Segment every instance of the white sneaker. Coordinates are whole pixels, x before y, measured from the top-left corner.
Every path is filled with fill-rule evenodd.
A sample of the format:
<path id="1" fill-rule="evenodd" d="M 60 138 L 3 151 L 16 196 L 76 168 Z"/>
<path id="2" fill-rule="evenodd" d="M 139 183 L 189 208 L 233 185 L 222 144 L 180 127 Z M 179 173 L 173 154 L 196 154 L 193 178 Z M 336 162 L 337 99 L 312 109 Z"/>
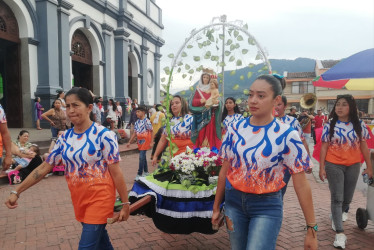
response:
<path id="1" fill-rule="evenodd" d="M 342 215 L 342 221 L 345 222 L 348 218 L 348 213 L 347 212 L 343 212 Z"/>
<path id="2" fill-rule="evenodd" d="M 143 177 L 141 175 L 137 175 L 135 178 L 135 181 L 138 181 L 140 177 Z"/>
<path id="3" fill-rule="evenodd" d="M 333 244 L 334 247 L 338 248 L 345 249 L 345 245 L 347 241 L 347 236 L 346 238 L 345 234 L 341 233 L 340 234 L 336 234 L 334 243 Z"/>
<path id="4" fill-rule="evenodd" d="M 144 172 L 142 176 L 144 177 L 149 175 L 149 172 Z"/>

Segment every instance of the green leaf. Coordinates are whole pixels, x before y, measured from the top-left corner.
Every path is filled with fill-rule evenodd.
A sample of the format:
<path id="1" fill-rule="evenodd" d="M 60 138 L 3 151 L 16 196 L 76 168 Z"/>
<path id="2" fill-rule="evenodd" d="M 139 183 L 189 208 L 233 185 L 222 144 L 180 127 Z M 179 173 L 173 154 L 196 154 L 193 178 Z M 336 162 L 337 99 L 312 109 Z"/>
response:
<path id="1" fill-rule="evenodd" d="M 184 95 L 186 94 L 186 91 L 181 91 L 181 94 Z"/>
<path id="2" fill-rule="evenodd" d="M 238 42 L 239 41 L 243 41 L 243 37 L 240 35 L 238 36 L 237 37 Z"/>
<path id="3" fill-rule="evenodd" d="M 230 47 L 230 51 L 234 50 L 236 48 L 235 44 L 231 44 Z"/>
<path id="4" fill-rule="evenodd" d="M 198 43 L 198 47 L 201 49 L 203 46 L 203 44 L 202 43 Z"/>
<path id="5" fill-rule="evenodd" d="M 229 58 L 229 62 L 231 62 L 235 60 L 235 58 L 236 57 L 232 56 Z"/>
<path id="6" fill-rule="evenodd" d="M 236 104 L 241 104 L 242 102 L 242 101 L 239 97 L 236 101 Z"/>
<path id="7" fill-rule="evenodd" d="M 215 41 L 214 36 L 210 36 L 209 39 L 209 43 L 210 41 L 213 42 Z M 207 44 L 207 45 L 211 45 L 209 44 L 211 43 Z"/>
<path id="8" fill-rule="evenodd" d="M 226 45 L 228 45 L 232 44 L 232 39 L 228 39 L 226 43 Z"/>
<path id="9" fill-rule="evenodd" d="M 258 53 L 255 58 L 255 60 L 259 60 L 262 59 L 262 55 L 259 53 Z"/>
<path id="10" fill-rule="evenodd" d="M 174 58 L 174 54 L 172 53 L 167 56 L 170 58 Z"/>
<path id="11" fill-rule="evenodd" d="M 273 74 L 277 74 L 278 72 L 274 70 L 272 72 Z"/>
<path id="12" fill-rule="evenodd" d="M 239 84 L 235 84 L 232 89 L 234 90 L 238 90 L 239 88 Z"/>
<path id="13" fill-rule="evenodd" d="M 204 41 L 203 44 L 203 46 L 206 46 L 207 45 L 207 41 Z"/>
<path id="14" fill-rule="evenodd" d="M 185 67 L 186 70 L 189 70 L 190 69 L 190 65 L 186 64 Z"/>
<path id="15" fill-rule="evenodd" d="M 242 54 L 247 54 L 248 53 L 248 49 L 242 49 Z"/>
<path id="16" fill-rule="evenodd" d="M 248 117 L 249 116 L 248 112 L 244 112 L 243 115 L 243 117 Z"/>
<path id="17" fill-rule="evenodd" d="M 190 69 L 188 72 L 189 74 L 193 74 L 194 73 L 194 69 Z M 191 80 L 191 79 L 190 78 L 190 80 Z"/>
<path id="18" fill-rule="evenodd" d="M 189 89 L 192 91 L 194 91 L 194 87 L 192 85 Z"/>
<path id="19" fill-rule="evenodd" d="M 171 74 L 170 73 L 170 68 L 169 67 L 165 67 L 164 70 L 167 75 Z"/>
<path id="20" fill-rule="evenodd" d="M 224 67 L 222 66 L 226 66 L 227 65 L 223 62 L 221 62 L 220 61 L 219 66 Z"/>
<path id="21" fill-rule="evenodd" d="M 255 45 L 255 40 L 252 38 L 248 38 L 248 43 L 251 45 Z"/>
<path id="22" fill-rule="evenodd" d="M 236 61 L 236 66 L 241 66 L 242 65 L 242 61 L 240 59 Z"/>
<path id="23" fill-rule="evenodd" d="M 161 84 L 161 86 L 164 87 L 162 88 L 166 90 L 167 86 L 166 84 Z"/>
<path id="24" fill-rule="evenodd" d="M 162 79 L 161 77 L 161 82 L 166 82 L 164 81 L 166 80 L 164 76 Z"/>
<path id="25" fill-rule="evenodd" d="M 224 35 L 223 34 L 219 34 L 219 39 L 223 40 L 224 39 Z"/>
<path id="26" fill-rule="evenodd" d="M 183 80 L 187 75 L 188 74 L 183 74 L 182 76 Z"/>
<path id="27" fill-rule="evenodd" d="M 184 64 L 180 61 L 178 64 L 178 66 L 182 66 Z"/>
<path id="28" fill-rule="evenodd" d="M 164 92 L 161 92 L 160 95 L 163 96 L 165 95 Z"/>
<path id="29" fill-rule="evenodd" d="M 236 74 L 236 70 L 232 70 L 230 73 L 230 75 L 235 75 Z"/>
<path id="30" fill-rule="evenodd" d="M 209 59 L 211 57 L 208 55 L 204 55 L 204 59 Z"/>
<path id="31" fill-rule="evenodd" d="M 211 55 L 211 51 L 207 51 L 205 55 L 210 57 Z"/>
<path id="32" fill-rule="evenodd" d="M 196 61 L 200 61 L 200 56 L 195 56 L 193 57 L 194 61 L 198 62 Z"/>
<path id="33" fill-rule="evenodd" d="M 240 44 L 238 43 L 236 43 L 235 46 L 236 49 L 240 48 Z"/>
<path id="34" fill-rule="evenodd" d="M 252 63 L 251 63 L 247 66 L 250 68 L 252 68 L 256 65 Z"/>
<path id="35" fill-rule="evenodd" d="M 187 53 L 183 51 L 181 55 L 183 57 L 187 57 Z"/>
<path id="36" fill-rule="evenodd" d="M 192 76 L 190 76 L 189 79 L 190 82 L 192 80 Z M 191 70 L 192 70 L 192 69 L 191 68 Z"/>
<path id="37" fill-rule="evenodd" d="M 249 90 L 248 89 L 244 89 L 243 92 L 244 95 L 249 95 Z"/>
<path id="38" fill-rule="evenodd" d="M 225 56 L 228 56 L 232 53 L 230 51 L 226 51 L 224 52 Z"/>
<path id="39" fill-rule="evenodd" d="M 252 72 L 248 72 L 247 77 L 248 79 L 251 78 L 253 73 Z"/>
<path id="40" fill-rule="evenodd" d="M 235 30 L 234 33 L 234 37 L 237 37 L 239 35 L 239 31 L 237 30 Z"/>
<path id="41" fill-rule="evenodd" d="M 193 48 L 193 45 L 188 45 L 187 48 L 189 49 Z"/>
<path id="42" fill-rule="evenodd" d="M 233 28 L 229 28 L 228 32 L 231 37 L 233 29 Z"/>
<path id="43" fill-rule="evenodd" d="M 222 78 L 223 74 L 222 73 L 218 73 L 218 77 L 221 78 Z"/>
<path id="44" fill-rule="evenodd" d="M 200 72 L 203 68 L 203 66 L 201 64 L 197 69 L 196 67 L 196 71 Z"/>
<path id="45" fill-rule="evenodd" d="M 181 68 L 179 67 L 177 70 L 178 74 L 179 73 L 181 72 Z"/>
<path id="46" fill-rule="evenodd" d="M 246 30 L 248 30 L 248 24 L 245 24 L 242 28 Z"/>
<path id="47" fill-rule="evenodd" d="M 244 75 L 241 75 L 240 78 L 240 80 L 244 80 Z"/>

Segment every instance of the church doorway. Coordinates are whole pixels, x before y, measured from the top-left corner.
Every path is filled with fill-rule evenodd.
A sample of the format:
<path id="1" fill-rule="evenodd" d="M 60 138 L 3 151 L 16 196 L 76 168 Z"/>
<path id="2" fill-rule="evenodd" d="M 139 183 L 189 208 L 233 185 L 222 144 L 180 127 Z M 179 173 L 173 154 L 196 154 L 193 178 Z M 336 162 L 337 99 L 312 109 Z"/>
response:
<path id="1" fill-rule="evenodd" d="M 20 61 L 19 42 L 20 44 L 18 23 L 11 9 L 1 0 L 0 1 L 0 103 L 3 107 L 7 115 L 7 119 L 8 127 L 15 128 L 19 128 L 23 126 L 22 101 L 22 89 L 20 71 Z"/>
<path id="2" fill-rule="evenodd" d="M 72 57 L 72 68 L 73 80 L 72 85 L 76 87 L 83 87 L 93 91 L 93 73 L 92 52 L 91 47 L 89 41 L 85 35 L 81 30 L 76 30 L 73 35 L 71 43 L 71 51 L 73 52 Z"/>

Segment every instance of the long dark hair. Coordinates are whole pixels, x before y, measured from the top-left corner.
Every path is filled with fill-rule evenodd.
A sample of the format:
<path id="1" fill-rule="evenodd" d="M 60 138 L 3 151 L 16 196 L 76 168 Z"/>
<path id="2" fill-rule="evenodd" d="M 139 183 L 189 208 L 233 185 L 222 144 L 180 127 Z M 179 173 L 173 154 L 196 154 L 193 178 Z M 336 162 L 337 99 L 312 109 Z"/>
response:
<path id="1" fill-rule="evenodd" d="M 280 78 L 273 75 L 268 75 L 268 74 L 266 75 L 261 75 L 256 78 L 256 80 L 265 80 L 270 86 L 273 91 L 273 98 L 275 98 L 279 95 L 282 95 L 283 90 L 285 86 L 284 84 L 285 82 L 283 78 L 279 79 Z"/>
<path id="2" fill-rule="evenodd" d="M 237 107 L 236 101 L 234 97 L 229 97 L 227 98 L 226 98 L 223 111 L 222 116 L 222 122 L 225 119 L 228 114 L 228 110 L 226 108 L 226 104 L 227 100 L 232 100 L 234 103 L 235 104 L 234 109 L 234 113 L 236 113 L 241 114 L 241 113 L 238 106 Z"/>
<path id="3" fill-rule="evenodd" d="M 29 131 L 25 130 L 21 130 L 19 133 L 18 137 L 17 138 L 18 141 L 22 135 L 23 136 L 26 132 L 27 133 L 29 134 Z"/>
<path id="4" fill-rule="evenodd" d="M 75 87 L 71 89 L 65 94 L 65 101 L 67 97 L 67 96 L 72 95 L 76 95 L 79 100 L 84 103 L 87 108 L 90 104 L 93 104 L 93 98 L 88 89 L 85 88 Z"/>
<path id="5" fill-rule="evenodd" d="M 113 99 L 108 99 L 111 101 L 112 105 L 113 111 L 116 111 L 117 110 L 117 106 Z"/>
<path id="6" fill-rule="evenodd" d="M 355 131 L 359 139 L 361 140 L 362 136 L 362 129 L 358 115 L 356 102 L 353 96 L 349 94 L 345 94 L 347 95 L 339 95 L 338 94 L 337 99 L 331 112 L 329 116 L 329 119 L 331 119 L 330 124 L 330 129 L 329 134 L 330 142 L 334 134 L 334 128 L 338 119 L 338 117 L 335 111 L 336 104 L 340 99 L 344 99 L 348 102 L 349 106 L 349 119 L 352 124 Z"/>
<path id="7" fill-rule="evenodd" d="M 173 116 L 174 118 L 174 115 L 172 111 L 171 105 L 172 99 L 176 98 L 179 98 L 181 102 L 181 109 L 180 116 L 183 117 L 187 114 L 189 113 L 188 105 L 185 99 L 179 95 L 174 95 L 173 97 L 170 101 L 169 111 Z"/>

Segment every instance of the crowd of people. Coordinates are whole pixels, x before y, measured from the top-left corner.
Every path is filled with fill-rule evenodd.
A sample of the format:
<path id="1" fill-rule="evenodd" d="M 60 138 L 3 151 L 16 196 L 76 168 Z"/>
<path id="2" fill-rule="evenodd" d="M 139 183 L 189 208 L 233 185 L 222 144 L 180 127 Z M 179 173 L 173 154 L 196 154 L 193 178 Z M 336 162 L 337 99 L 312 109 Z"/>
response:
<path id="1" fill-rule="evenodd" d="M 320 143 L 320 180 L 328 179 L 331 196 L 331 209 L 332 227 L 336 234 L 333 245 L 344 249 L 347 241 L 342 222 L 346 217 L 360 171 L 362 153 L 367 167 L 363 172 L 371 178 L 373 174 L 367 142 L 369 135 L 366 126 L 359 120 L 354 97 L 350 95 L 338 96 L 332 111 L 327 118 L 319 108 L 315 115 L 306 110 L 297 116 L 295 107 L 291 107 L 290 112 L 286 116 L 287 98 L 282 95 L 285 81 L 280 75 L 261 75 L 250 85 L 248 101 L 250 116 L 244 117 L 240 112 L 234 98 L 230 97 L 223 102 L 215 95 L 216 77 L 212 71 L 204 70 L 197 87 L 188 102 L 182 96 L 174 95 L 170 101 L 170 128 L 164 127 L 165 109 L 159 103 L 149 110 L 135 100 L 131 102 L 131 111 L 128 126 L 130 136 L 127 147 L 136 139 L 139 151 L 139 167 L 135 180 L 149 174 L 146 153 L 153 146 L 151 163 L 156 166 L 167 146 L 176 146 L 175 155 L 185 152 L 187 148 L 207 147 L 220 149 L 219 154 L 224 160 L 219 176 L 212 216 L 212 225 L 218 225 L 221 211 L 221 202 L 225 201 L 225 221 L 232 249 L 275 249 L 277 237 L 282 224 L 284 196 L 290 176 L 305 218 L 306 233 L 305 248 L 318 249 L 317 235 L 318 227 L 315 217 L 311 189 L 305 174 L 311 172 L 312 165 L 308 143 L 313 134 L 315 144 Z M 112 131 L 123 126 L 121 105 L 110 98 L 106 111 L 102 105 L 103 99 L 82 88 L 74 88 L 65 94 L 60 93 L 52 108 L 43 114 L 38 100 L 35 105 L 40 129 L 40 119 L 46 119 L 51 125 L 52 136 L 56 138 L 55 144 L 42 163 L 33 159 L 40 157 L 37 147 L 28 143 L 28 132 L 22 130 L 16 142 L 12 143 L 4 127 L 6 120 L 4 112 L 0 106 L 0 128 L 6 152 L 3 169 L 7 169 L 13 164 L 17 164 L 13 171 L 21 171 L 31 165 L 30 171 L 21 175 L 23 182 L 12 191 L 5 204 L 10 208 L 16 208 L 20 194 L 47 175 L 57 165 L 65 165 L 65 176 L 70 190 L 76 218 L 83 226 L 79 247 L 112 247 L 105 227 L 107 218 L 112 216 L 116 188 L 123 203 L 119 221 L 127 220 L 129 213 L 126 185 L 119 164 L 120 159 L 116 137 Z M 88 181 L 93 185 L 101 183 L 94 195 L 85 196 Z M 13 182 L 18 184 L 18 178 L 13 176 Z M 94 224 L 99 230 L 91 230 Z M 67 119 L 71 124 L 68 130 Z M 8 151 L 16 155 L 12 157 Z"/>

